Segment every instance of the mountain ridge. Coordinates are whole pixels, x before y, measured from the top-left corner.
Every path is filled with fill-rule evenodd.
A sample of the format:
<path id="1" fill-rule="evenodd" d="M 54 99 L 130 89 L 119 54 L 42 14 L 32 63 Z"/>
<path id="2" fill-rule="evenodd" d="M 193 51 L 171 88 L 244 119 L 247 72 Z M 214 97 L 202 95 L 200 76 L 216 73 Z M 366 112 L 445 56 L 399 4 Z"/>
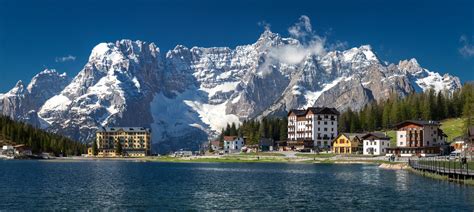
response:
<path id="1" fill-rule="evenodd" d="M 285 38 L 266 29 L 255 43 L 234 48 L 222 47 L 187 47 L 179 45 L 163 54 L 154 43 L 124 39 L 111 43 L 101 43 L 95 46 L 84 68 L 72 79 L 55 72 L 50 79 L 62 81 L 45 96 L 36 102 L 27 104 L 36 106 L 29 108 L 25 106 L 24 86 L 18 85 L 6 94 L 0 95 L 2 113 L 18 120 L 24 120 L 34 125 L 84 142 L 92 139 L 98 126 L 114 125 L 129 126 L 145 126 L 153 128 L 153 139 L 161 152 L 184 147 L 197 148 L 199 143 L 214 135 L 229 122 L 236 122 L 268 115 L 284 115 L 289 109 L 313 106 L 328 106 L 344 110 L 348 108 L 358 110 L 370 101 L 385 99 L 393 92 L 403 96 L 416 91 L 421 92 L 431 88 L 441 91 L 451 92 L 461 87 L 459 78 L 446 74 L 442 76 L 421 67 L 415 59 L 403 60 L 396 64 L 383 64 L 369 45 L 342 50 L 329 51 L 318 44 L 305 44 L 293 38 Z M 47 89 L 40 86 L 31 85 L 37 89 Z"/>

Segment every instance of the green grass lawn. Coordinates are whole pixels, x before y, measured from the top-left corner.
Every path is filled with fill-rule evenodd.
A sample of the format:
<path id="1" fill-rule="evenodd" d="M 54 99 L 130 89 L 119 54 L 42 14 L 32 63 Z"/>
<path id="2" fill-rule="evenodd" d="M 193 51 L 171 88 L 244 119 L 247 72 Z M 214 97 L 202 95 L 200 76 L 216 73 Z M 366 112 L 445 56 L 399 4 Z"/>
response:
<path id="1" fill-rule="evenodd" d="M 294 154 L 299 157 L 303 157 L 314 158 L 314 157 L 319 158 L 328 158 L 336 156 L 334 155 L 336 154 L 328 153 L 312 154 L 296 153 L 298 154 Z"/>
<path id="2" fill-rule="evenodd" d="M 450 119 L 447 119 L 442 121 L 441 129 L 448 135 L 448 142 L 450 142 L 455 138 L 463 135 L 464 121 L 464 119 L 462 118 L 454 118 Z"/>
<path id="3" fill-rule="evenodd" d="M 285 155 L 281 153 L 271 152 L 260 152 L 259 151 L 258 156 L 285 156 Z M 257 153 L 253 153 L 253 152 L 251 153 L 240 153 L 240 155 L 255 156 L 257 156 Z"/>

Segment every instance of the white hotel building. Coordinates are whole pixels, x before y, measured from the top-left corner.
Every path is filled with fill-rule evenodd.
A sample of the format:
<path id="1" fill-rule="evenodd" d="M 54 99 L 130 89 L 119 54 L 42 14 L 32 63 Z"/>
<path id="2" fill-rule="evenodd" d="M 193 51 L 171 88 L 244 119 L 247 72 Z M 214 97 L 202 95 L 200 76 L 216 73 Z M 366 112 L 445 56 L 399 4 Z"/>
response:
<path id="1" fill-rule="evenodd" d="M 339 113 L 335 108 L 319 107 L 311 107 L 305 110 L 299 110 L 295 109 L 290 111 L 288 114 L 288 136 L 287 147 L 293 150 L 309 149 L 313 149 L 316 147 L 322 150 L 331 149 L 332 140 L 338 135 L 338 119 Z"/>

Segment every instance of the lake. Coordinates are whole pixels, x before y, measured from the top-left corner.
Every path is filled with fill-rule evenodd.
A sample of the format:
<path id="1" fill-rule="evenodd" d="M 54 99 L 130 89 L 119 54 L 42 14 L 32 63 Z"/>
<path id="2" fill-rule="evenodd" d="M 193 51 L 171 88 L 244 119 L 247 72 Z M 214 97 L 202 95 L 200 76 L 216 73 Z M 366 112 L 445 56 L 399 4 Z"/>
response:
<path id="1" fill-rule="evenodd" d="M 474 210 L 474 187 L 430 179 L 401 170 L 384 170 L 372 165 L 293 164 L 275 163 L 176 163 L 113 161 L 83 161 L 71 162 L 49 161 L 28 161 L 8 160 L 0 162 L 0 209 L 14 210 L 87 209 L 174 209 L 178 210 L 193 209 L 260 209 L 279 210 L 288 209 L 373 210 L 381 209 L 396 210 Z"/>

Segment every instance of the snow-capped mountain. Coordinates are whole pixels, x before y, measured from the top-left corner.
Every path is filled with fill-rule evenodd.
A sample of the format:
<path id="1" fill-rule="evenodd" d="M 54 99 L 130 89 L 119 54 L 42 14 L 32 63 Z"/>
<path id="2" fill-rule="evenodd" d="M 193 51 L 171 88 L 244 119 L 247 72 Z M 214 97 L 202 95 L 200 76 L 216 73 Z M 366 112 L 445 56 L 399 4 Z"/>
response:
<path id="1" fill-rule="evenodd" d="M 254 44 L 239 46 L 234 49 L 223 47 L 206 48 L 178 46 L 162 55 L 156 44 L 139 41 L 123 40 L 112 43 L 100 43 L 93 49 L 86 65 L 72 80 L 52 70 L 46 70 L 37 75 L 26 88 L 20 82 L 6 94 L 1 95 L 0 108 L 2 113 L 17 119 L 21 119 L 51 131 L 61 133 L 82 141 L 87 141 L 92 138 L 98 126 L 148 126 L 152 128 L 153 142 L 159 146 L 157 150 L 161 152 L 184 147 L 195 147 L 229 123 L 269 115 L 285 114 L 289 109 L 313 106 L 328 106 L 344 110 L 350 107 L 356 111 L 372 100 L 386 99 L 392 91 L 402 95 L 415 91 L 424 91 L 431 88 L 451 92 L 461 87 L 459 78 L 429 71 L 421 67 L 415 59 L 387 65 L 379 59 L 370 46 L 366 45 L 342 51 L 314 51 L 295 39 L 282 37 L 278 34 L 266 30 Z"/>

